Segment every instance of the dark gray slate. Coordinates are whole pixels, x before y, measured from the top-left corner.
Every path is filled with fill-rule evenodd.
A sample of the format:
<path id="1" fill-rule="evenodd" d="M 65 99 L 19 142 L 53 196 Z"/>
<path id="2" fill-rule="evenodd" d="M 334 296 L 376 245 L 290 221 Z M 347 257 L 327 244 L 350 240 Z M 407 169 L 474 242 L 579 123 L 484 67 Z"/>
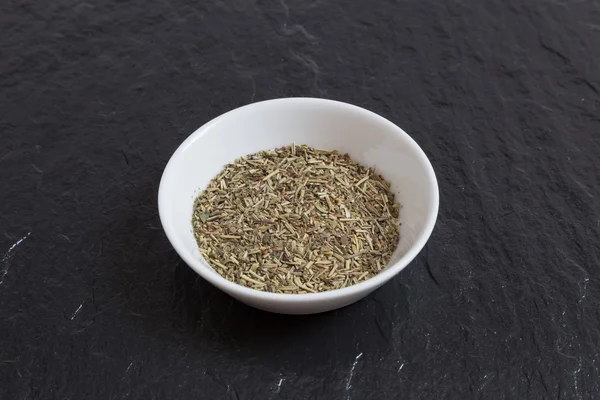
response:
<path id="1" fill-rule="evenodd" d="M 599 283 L 600 185 L 600 2 L 587 0 L 470 1 L 404 0 L 397 1 L 243 0 L 197 2 L 180 0 L 82 1 L 58 0 L 52 2 L 4 0 L 0 6 L 0 399 L 386 399 L 390 398 L 587 399 L 600 398 L 600 287 Z M 162 233 L 155 197 L 162 170 L 177 145 L 198 126 L 223 112 L 254 101 L 285 96 L 319 96 L 358 104 L 389 118 L 410 133 L 430 156 L 440 182 L 441 206 L 438 223 L 425 251 L 396 279 L 356 305 L 323 315 L 294 317 L 266 314 L 237 303 L 199 279 L 177 256 Z"/>

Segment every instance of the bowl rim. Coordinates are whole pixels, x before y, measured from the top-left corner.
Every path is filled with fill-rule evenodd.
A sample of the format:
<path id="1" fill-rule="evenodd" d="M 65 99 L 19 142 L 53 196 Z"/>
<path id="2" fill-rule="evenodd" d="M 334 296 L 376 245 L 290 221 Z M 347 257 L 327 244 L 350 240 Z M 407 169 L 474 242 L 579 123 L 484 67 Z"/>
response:
<path id="1" fill-rule="evenodd" d="M 419 145 L 403 130 L 389 120 L 378 114 L 358 106 L 343 102 L 328 99 L 304 97 L 289 97 L 272 99 L 253 103 L 239 107 L 224 113 L 207 122 L 197 129 L 183 141 L 169 159 L 161 177 L 158 193 L 158 206 L 161 223 L 169 241 L 180 257 L 197 273 L 214 286 L 235 297 L 250 297 L 271 302 L 293 303 L 297 304 L 319 301 L 325 301 L 372 291 L 376 289 L 391 279 L 402 270 L 415 258 L 425 245 L 431 234 L 437 219 L 439 208 L 439 188 L 435 173 L 429 159 Z M 226 119 L 235 118 L 238 113 L 250 111 L 254 108 L 260 108 L 272 106 L 277 103 L 317 104 L 342 108 L 348 112 L 360 114 L 364 118 L 375 120 L 385 125 L 398 135 L 403 137 L 423 164 L 431 183 L 433 196 L 432 205 L 427 211 L 424 231 L 416 239 L 405 253 L 398 261 L 368 280 L 343 288 L 324 292 L 301 294 L 290 294 L 266 292 L 243 286 L 228 280 L 217 273 L 213 273 L 204 265 L 187 251 L 182 243 L 178 240 L 174 224 L 167 220 L 166 201 L 168 194 L 164 189 L 165 183 L 172 175 L 171 170 L 176 160 L 183 154 L 190 144 L 199 138 L 212 126 L 222 120 Z"/>

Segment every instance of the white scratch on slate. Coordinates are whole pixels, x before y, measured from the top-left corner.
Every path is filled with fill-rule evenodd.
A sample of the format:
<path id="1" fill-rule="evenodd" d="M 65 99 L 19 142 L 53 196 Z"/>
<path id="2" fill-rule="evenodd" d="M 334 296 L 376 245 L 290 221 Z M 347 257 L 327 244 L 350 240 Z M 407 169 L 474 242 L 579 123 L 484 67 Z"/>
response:
<path id="1" fill-rule="evenodd" d="M 582 397 L 580 393 L 579 394 L 578 381 L 578 375 L 581 371 L 582 367 L 582 361 L 583 360 L 579 359 L 578 368 L 573 372 L 574 386 L 574 390 L 576 395 L 578 399 L 582 399 Z"/>
<path id="2" fill-rule="evenodd" d="M 42 174 L 44 173 L 40 168 L 35 165 L 36 164 L 31 163 L 32 168 L 37 172 Z"/>
<path id="3" fill-rule="evenodd" d="M 399 373 L 402 369 L 404 367 L 405 363 L 403 362 L 400 366 L 397 371 Z"/>
<path id="4" fill-rule="evenodd" d="M 287 22 L 282 25 L 282 30 L 284 34 L 289 36 L 293 35 L 298 32 L 299 32 L 307 39 L 311 41 L 316 41 L 316 37 L 309 33 L 303 25 L 299 24 L 293 24 L 292 26 L 288 27 Z"/>
<path id="5" fill-rule="evenodd" d="M 279 381 L 277 385 L 276 392 L 277 394 L 280 393 L 281 388 L 284 381 L 284 380 L 283 376 Z"/>
<path id="6" fill-rule="evenodd" d="M 583 287 L 581 290 L 581 294 L 578 303 L 581 303 L 586 298 L 587 294 L 587 287 L 589 280 L 589 278 L 587 277 L 583 279 Z"/>
<path id="7" fill-rule="evenodd" d="M 132 361 L 129 365 L 125 371 L 126 374 L 132 366 L 134 362 Z"/>
<path id="8" fill-rule="evenodd" d="M 591 193 L 588 187 L 571 176 L 570 176 L 571 178 L 579 187 L 590 199 L 594 199 L 594 195 Z"/>
<path id="9" fill-rule="evenodd" d="M 0 361 L 0 365 L 7 363 L 17 363 L 15 362 L 19 361 L 19 357 L 16 358 L 12 360 L 7 359 L 7 360 Z"/>
<path id="10" fill-rule="evenodd" d="M 286 17 L 286 19 L 288 19 L 290 14 L 289 6 L 286 4 L 284 0 L 280 0 L 280 3 L 282 7 Z"/>
<path id="11" fill-rule="evenodd" d="M 469 141 L 468 140 L 468 139 L 466 135 L 464 135 L 464 139 L 467 145 L 470 149 L 474 149 L 473 148 Z"/>
<path id="12" fill-rule="evenodd" d="M 70 318 L 70 320 L 73 320 L 81 309 L 84 303 L 84 301 L 82 301 L 82 302 L 79 306 L 74 312 Z"/>
<path id="13" fill-rule="evenodd" d="M 357 365 L 359 359 L 362 357 L 363 353 L 361 353 L 357 355 L 350 370 L 349 375 L 347 379 L 346 386 L 346 391 L 349 391 L 351 388 L 351 383 L 354 373 L 354 371 Z"/>
<path id="14" fill-rule="evenodd" d="M 25 236 L 21 238 L 11 246 L 2 258 L 0 262 L 0 266 L 2 266 L 2 269 L 0 273 L 0 284 L 2 284 L 5 278 L 9 271 L 10 263 L 14 255 L 14 252 L 17 246 L 19 245 L 26 239 L 30 236 L 31 232 L 28 232 Z"/>

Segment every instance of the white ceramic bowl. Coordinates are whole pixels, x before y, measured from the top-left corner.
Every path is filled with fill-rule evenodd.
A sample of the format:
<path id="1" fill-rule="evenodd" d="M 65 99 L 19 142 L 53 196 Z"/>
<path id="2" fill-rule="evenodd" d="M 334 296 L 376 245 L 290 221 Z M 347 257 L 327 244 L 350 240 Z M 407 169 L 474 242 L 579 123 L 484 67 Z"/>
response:
<path id="1" fill-rule="evenodd" d="M 243 303 L 267 311 L 289 314 L 306 314 L 323 312 L 346 306 L 364 297 L 391 279 L 412 261 L 428 240 L 436 220 L 439 202 L 438 186 L 432 166 L 424 153 L 412 138 L 396 125 L 376 114 L 356 106 L 331 100 L 308 98 L 285 98 L 251 104 L 221 115 L 198 129 L 181 144 L 167 164 L 160 183 L 158 201 L 161 222 L 171 244 L 186 263 L 207 281 Z M 264 150 L 288 145 L 292 143 L 301 144 L 348 153 L 355 160 L 366 166 L 373 167 L 392 185 L 392 190 L 401 204 L 400 217 L 401 225 L 399 246 L 386 269 L 374 277 L 356 285 L 332 291 L 312 294 L 278 294 L 259 291 L 230 282 L 213 270 L 199 253 L 192 231 L 191 219 L 195 197 L 224 166 L 239 157 Z"/>

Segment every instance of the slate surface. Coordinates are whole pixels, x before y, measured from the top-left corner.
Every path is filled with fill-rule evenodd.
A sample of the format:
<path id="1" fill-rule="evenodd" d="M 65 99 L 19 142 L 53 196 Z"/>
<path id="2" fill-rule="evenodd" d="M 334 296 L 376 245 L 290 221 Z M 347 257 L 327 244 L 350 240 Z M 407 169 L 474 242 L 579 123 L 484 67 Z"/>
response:
<path id="1" fill-rule="evenodd" d="M 0 399 L 385 399 L 389 398 L 584 399 L 600 398 L 600 289 L 599 282 L 600 186 L 600 3 L 596 1 L 416 1 L 242 0 L 199 2 L 176 0 L 148 1 L 5 1 L 0 4 Z M 440 218 L 427 248 L 398 277 L 365 300 L 344 309 L 318 316 L 292 317 L 267 314 L 236 303 L 197 277 L 175 254 L 161 230 L 156 207 L 157 187 L 163 167 L 180 142 L 204 122 L 239 105 L 270 98 L 301 95 L 331 98 L 358 104 L 389 118 L 410 133 L 425 150 L 437 171 L 441 192 Z"/>

